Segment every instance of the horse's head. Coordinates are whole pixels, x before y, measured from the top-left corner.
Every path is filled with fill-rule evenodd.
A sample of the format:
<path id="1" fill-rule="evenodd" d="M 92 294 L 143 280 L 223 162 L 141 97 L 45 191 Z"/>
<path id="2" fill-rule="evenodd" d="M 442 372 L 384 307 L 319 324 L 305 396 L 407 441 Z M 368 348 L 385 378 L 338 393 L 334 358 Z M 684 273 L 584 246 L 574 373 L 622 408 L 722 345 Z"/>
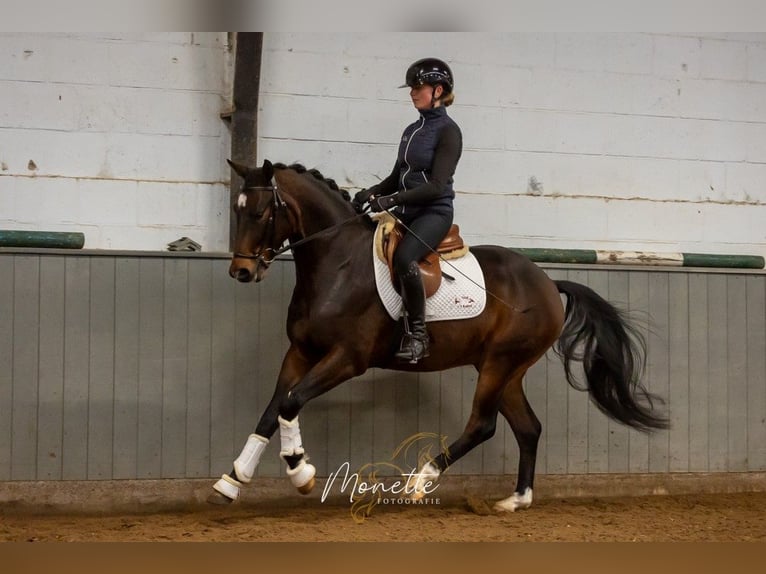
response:
<path id="1" fill-rule="evenodd" d="M 261 168 L 252 168 L 227 160 L 232 169 L 243 179 L 242 188 L 235 201 L 233 208 L 236 215 L 237 227 L 232 260 L 229 272 L 232 277 L 242 282 L 261 281 L 264 277 L 275 252 L 284 242 L 292 231 L 288 210 L 277 188 L 273 164 L 266 159 Z"/>

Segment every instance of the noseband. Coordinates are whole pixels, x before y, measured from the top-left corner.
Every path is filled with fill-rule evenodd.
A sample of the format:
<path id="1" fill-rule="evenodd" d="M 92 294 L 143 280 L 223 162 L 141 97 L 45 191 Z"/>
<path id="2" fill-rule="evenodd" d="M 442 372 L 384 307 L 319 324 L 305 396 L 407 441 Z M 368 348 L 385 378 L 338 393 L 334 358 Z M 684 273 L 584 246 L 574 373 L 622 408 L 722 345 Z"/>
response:
<path id="1" fill-rule="evenodd" d="M 275 180 L 272 178 L 270 185 L 264 186 L 251 186 L 243 187 L 242 192 L 250 190 L 255 191 L 268 191 L 272 192 L 273 198 L 273 208 L 268 219 L 270 243 L 273 240 L 276 233 L 276 215 L 279 210 L 288 206 L 282 198 Z M 268 247 L 256 254 L 248 254 L 237 252 L 233 253 L 235 258 L 239 258 L 257 260 L 265 265 L 269 265 L 282 251 L 272 247 Z M 270 251 L 273 255 L 270 259 L 266 259 L 264 254 Z"/>

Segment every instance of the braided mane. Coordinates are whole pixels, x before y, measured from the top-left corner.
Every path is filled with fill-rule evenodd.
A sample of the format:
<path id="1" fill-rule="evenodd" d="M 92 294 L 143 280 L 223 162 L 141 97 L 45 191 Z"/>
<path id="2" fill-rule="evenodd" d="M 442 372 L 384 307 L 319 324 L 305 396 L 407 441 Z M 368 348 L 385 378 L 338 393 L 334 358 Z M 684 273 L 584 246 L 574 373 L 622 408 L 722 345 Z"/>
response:
<path id="1" fill-rule="evenodd" d="M 299 163 L 295 163 L 288 165 L 281 163 L 274 163 L 273 166 L 276 169 L 290 169 L 295 171 L 300 174 L 307 173 L 311 175 L 316 179 L 322 181 L 331 189 L 339 192 L 346 201 L 350 201 L 350 194 L 345 190 L 340 189 L 335 180 L 324 176 L 318 169 L 308 169 L 303 165 Z"/>

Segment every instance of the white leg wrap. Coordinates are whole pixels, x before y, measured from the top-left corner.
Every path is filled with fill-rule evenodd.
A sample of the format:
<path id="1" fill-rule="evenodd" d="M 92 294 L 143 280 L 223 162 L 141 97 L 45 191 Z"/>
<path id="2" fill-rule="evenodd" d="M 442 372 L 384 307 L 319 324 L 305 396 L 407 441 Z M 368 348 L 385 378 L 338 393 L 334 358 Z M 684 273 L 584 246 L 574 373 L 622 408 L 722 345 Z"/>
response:
<path id="1" fill-rule="evenodd" d="M 297 489 L 306 486 L 314 477 L 316 473 L 316 469 L 313 464 L 306 463 L 305 459 L 302 459 L 296 468 L 292 469 L 288 467 L 286 472 L 292 483 Z"/>
<path id="2" fill-rule="evenodd" d="M 495 511 L 500 512 L 514 512 L 518 510 L 529 508 L 531 506 L 533 499 L 533 494 L 532 489 L 526 488 L 523 494 L 515 493 L 511 496 L 503 500 L 497 502 L 494 506 Z"/>
<path id="3" fill-rule="evenodd" d="M 299 455 L 304 454 L 300 432 L 299 424 L 297 415 L 292 421 L 287 421 L 280 416 L 278 420 L 280 428 L 281 445 L 280 456 L 283 457 L 293 455 Z"/>
<path id="4" fill-rule="evenodd" d="M 418 474 L 413 474 L 408 480 L 407 489 L 411 491 L 411 500 L 420 500 L 426 495 L 425 488 L 427 482 L 435 482 L 440 475 L 440 470 L 430 462 L 423 465 L 423 466 Z"/>
<path id="5" fill-rule="evenodd" d="M 238 458 L 234 462 L 234 468 L 236 472 L 236 478 L 243 483 L 250 483 L 253 477 L 261 456 L 269 441 L 265 438 L 256 434 L 251 434 Z"/>
<path id="6" fill-rule="evenodd" d="M 213 486 L 214 490 L 215 490 L 235 502 L 239 498 L 241 483 L 225 474 Z"/>

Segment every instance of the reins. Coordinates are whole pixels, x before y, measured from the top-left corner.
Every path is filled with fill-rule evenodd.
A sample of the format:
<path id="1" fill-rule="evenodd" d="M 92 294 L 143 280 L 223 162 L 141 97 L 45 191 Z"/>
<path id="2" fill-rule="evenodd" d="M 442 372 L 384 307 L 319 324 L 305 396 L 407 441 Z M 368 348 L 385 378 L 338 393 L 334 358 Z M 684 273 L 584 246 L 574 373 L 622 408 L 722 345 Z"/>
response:
<path id="1" fill-rule="evenodd" d="M 267 265 L 271 264 L 278 256 L 305 243 L 309 242 L 320 236 L 331 232 L 341 227 L 366 215 L 368 207 L 362 212 L 329 227 L 307 236 L 295 242 L 288 242 L 288 244 L 278 249 L 271 247 L 257 254 L 247 254 L 235 252 L 234 257 L 246 259 L 258 260 Z M 243 190 L 270 191 L 273 193 L 274 201 L 274 209 L 269 218 L 269 223 L 271 227 L 270 234 L 272 237 L 276 232 L 276 214 L 280 207 L 286 208 L 288 204 L 282 199 L 277 186 L 274 180 L 270 186 L 251 186 L 243 188 Z M 264 257 L 264 252 L 270 252 L 273 254 L 269 260 Z"/>

